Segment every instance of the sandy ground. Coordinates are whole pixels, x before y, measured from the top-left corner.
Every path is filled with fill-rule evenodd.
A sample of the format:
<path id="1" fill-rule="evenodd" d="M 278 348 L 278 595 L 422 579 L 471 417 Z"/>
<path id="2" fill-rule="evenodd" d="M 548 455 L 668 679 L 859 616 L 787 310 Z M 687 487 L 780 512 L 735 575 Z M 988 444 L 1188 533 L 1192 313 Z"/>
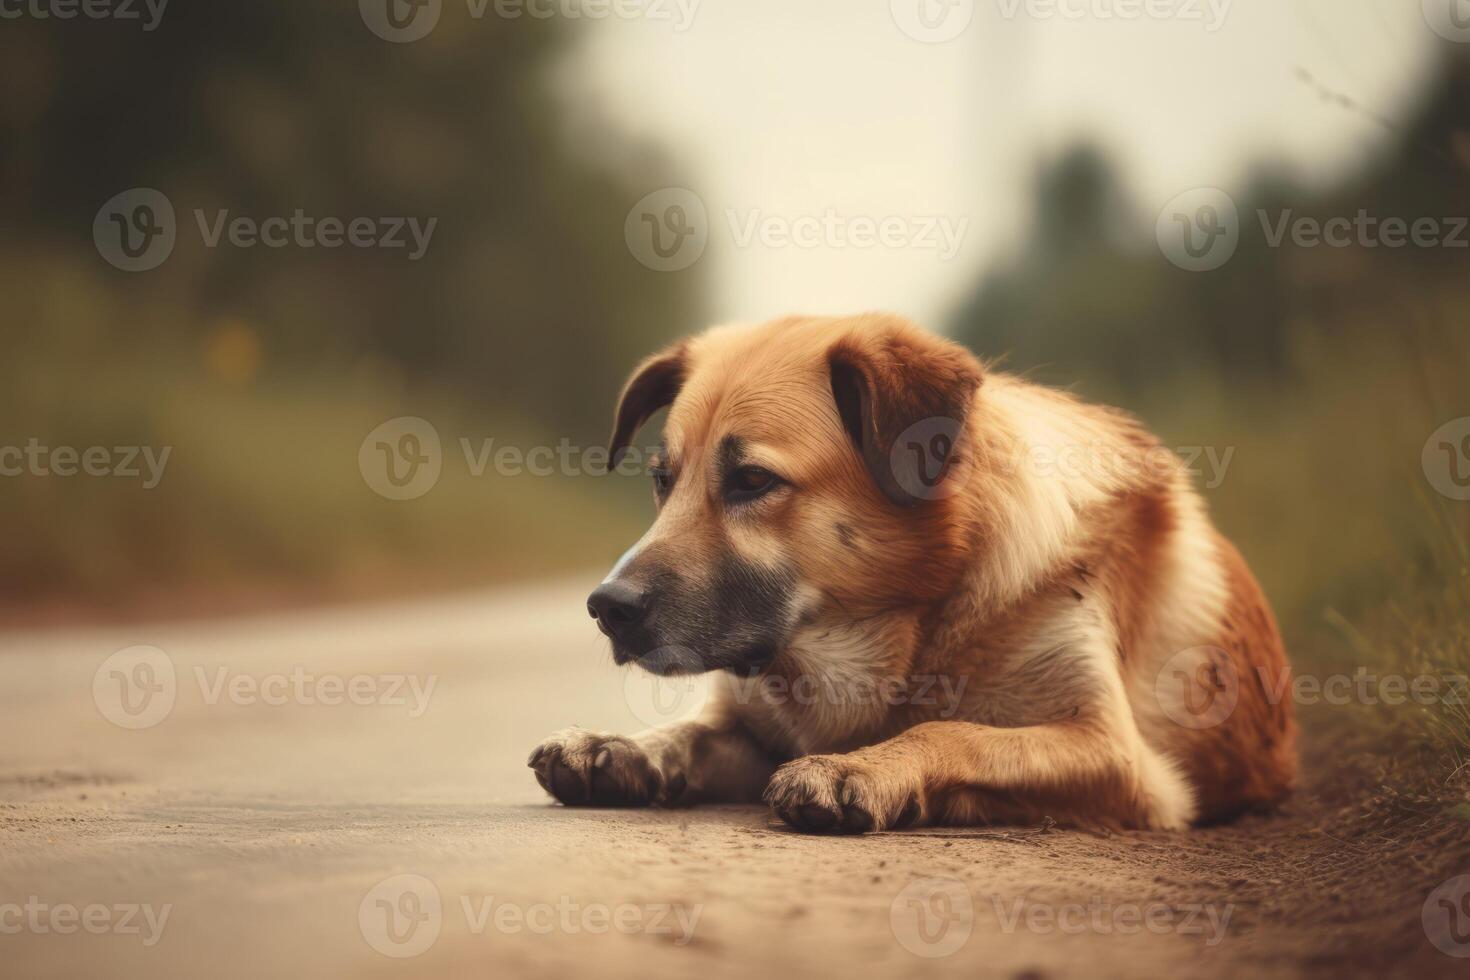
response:
<path id="1" fill-rule="evenodd" d="M 1470 959 L 1451 958 L 1431 945 L 1420 917 L 1431 888 L 1470 869 L 1470 825 L 1405 803 L 1365 805 L 1355 787 L 1373 782 L 1316 739 L 1313 783 L 1283 814 L 1186 834 L 1093 835 L 1057 830 L 934 831 L 849 838 L 806 838 L 780 830 L 758 807 L 657 811 L 570 810 L 547 802 L 524 762 L 543 735 L 567 724 L 634 731 L 652 708 L 611 662 L 582 610 L 583 582 L 483 595 L 205 623 L 0 634 L 0 974 L 11 976 L 384 976 L 475 975 L 492 977 L 806 975 L 1017 977 L 1128 976 L 1470 975 Z M 109 655 L 141 643 L 164 651 L 175 680 L 171 702 L 161 679 Z M 131 700 L 120 715 L 121 677 L 153 686 L 155 701 Z M 360 676 L 356 704 L 333 704 Z"/>

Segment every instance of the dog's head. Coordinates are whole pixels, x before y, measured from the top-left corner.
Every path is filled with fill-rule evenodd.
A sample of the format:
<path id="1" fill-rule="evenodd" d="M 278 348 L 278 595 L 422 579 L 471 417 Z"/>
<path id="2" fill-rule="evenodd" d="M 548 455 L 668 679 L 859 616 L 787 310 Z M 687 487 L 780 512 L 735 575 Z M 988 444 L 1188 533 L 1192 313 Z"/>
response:
<path id="1" fill-rule="evenodd" d="M 982 368 L 969 352 L 892 316 L 868 315 L 850 318 L 792 318 L 758 326 L 715 329 L 650 357 L 639 366 L 621 394 L 609 453 L 614 467 L 641 425 L 660 408 L 669 407 L 663 443 L 650 466 L 658 512 L 654 524 L 589 597 L 589 611 L 612 641 L 615 658 L 662 674 L 724 669 L 748 675 L 778 657 L 797 629 L 833 612 L 854 618 L 934 601 L 953 589 L 968 528 L 959 505 L 971 461 L 965 422 Z"/>

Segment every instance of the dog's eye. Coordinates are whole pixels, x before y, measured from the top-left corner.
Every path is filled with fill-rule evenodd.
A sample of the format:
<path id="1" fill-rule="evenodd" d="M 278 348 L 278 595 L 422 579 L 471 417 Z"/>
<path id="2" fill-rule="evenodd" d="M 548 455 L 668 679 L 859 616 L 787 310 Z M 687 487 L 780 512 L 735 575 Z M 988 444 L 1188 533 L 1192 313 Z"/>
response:
<path id="1" fill-rule="evenodd" d="M 661 499 L 667 496 L 673 487 L 674 479 L 673 472 L 669 469 L 661 467 L 653 467 L 651 472 L 656 495 Z"/>
<path id="2" fill-rule="evenodd" d="M 746 501 L 755 499 L 769 492 L 780 484 L 780 479 L 771 472 L 760 467 L 747 466 L 736 469 L 727 479 L 726 484 L 727 496 L 733 501 Z"/>

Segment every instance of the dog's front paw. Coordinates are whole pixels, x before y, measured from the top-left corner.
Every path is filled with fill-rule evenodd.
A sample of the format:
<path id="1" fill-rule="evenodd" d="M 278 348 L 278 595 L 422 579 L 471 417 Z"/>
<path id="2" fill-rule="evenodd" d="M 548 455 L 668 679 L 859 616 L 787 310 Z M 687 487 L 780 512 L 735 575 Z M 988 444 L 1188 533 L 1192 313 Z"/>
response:
<path id="1" fill-rule="evenodd" d="M 544 790 L 565 805 L 622 806 L 645 806 L 660 800 L 666 790 L 661 773 L 638 746 L 627 737 L 597 733 L 570 727 L 556 733 L 535 749 L 527 761 Z"/>
<path id="2" fill-rule="evenodd" d="M 910 781 L 890 766 L 866 763 L 854 755 L 815 755 L 799 758 L 780 767 L 771 778 L 764 795 L 765 800 L 786 823 L 798 830 L 810 833 L 858 833 L 910 826 L 923 816 L 923 793 L 917 780 Z"/>

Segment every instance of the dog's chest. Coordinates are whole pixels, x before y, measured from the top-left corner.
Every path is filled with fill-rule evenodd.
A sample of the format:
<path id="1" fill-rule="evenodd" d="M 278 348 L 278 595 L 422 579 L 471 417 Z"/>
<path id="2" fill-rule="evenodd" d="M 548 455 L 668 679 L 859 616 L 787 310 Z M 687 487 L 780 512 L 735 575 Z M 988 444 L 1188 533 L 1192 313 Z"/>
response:
<path id="1" fill-rule="evenodd" d="M 918 724 L 935 721 L 954 721 L 1008 728 L 1053 722 L 1071 716 L 1095 696 L 1095 665 L 1088 662 L 1087 630 L 1050 626 L 939 649 L 933 646 L 916 653 L 894 649 L 891 637 L 858 626 L 829 629 L 800 636 L 773 670 L 757 678 L 735 682 L 737 709 L 749 727 L 769 746 L 794 755 L 849 751 L 890 738 Z"/>

